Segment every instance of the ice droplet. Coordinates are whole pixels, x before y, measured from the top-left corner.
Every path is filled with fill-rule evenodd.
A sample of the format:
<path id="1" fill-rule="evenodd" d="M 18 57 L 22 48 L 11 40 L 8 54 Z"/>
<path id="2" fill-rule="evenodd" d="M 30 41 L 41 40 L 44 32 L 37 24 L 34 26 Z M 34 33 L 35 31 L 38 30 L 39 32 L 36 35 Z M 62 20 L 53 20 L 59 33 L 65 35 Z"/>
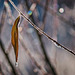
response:
<path id="1" fill-rule="evenodd" d="M 18 67 L 18 62 L 17 63 L 16 61 L 15 66 Z"/>
<path id="2" fill-rule="evenodd" d="M 63 47 L 60 46 L 54 42 L 53 42 L 56 47 L 61 48 Z"/>

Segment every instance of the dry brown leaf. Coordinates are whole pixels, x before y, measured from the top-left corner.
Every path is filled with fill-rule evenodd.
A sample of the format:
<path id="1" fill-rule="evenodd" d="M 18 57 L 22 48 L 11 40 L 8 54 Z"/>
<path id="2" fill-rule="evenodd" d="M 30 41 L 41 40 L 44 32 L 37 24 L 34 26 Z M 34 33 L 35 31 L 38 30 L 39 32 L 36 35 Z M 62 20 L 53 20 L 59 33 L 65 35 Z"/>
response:
<path id="1" fill-rule="evenodd" d="M 16 59 L 16 63 L 18 59 L 18 24 L 20 20 L 20 15 L 15 21 L 13 27 L 12 26 L 11 37 L 11 42 L 13 46 L 15 54 Z"/>

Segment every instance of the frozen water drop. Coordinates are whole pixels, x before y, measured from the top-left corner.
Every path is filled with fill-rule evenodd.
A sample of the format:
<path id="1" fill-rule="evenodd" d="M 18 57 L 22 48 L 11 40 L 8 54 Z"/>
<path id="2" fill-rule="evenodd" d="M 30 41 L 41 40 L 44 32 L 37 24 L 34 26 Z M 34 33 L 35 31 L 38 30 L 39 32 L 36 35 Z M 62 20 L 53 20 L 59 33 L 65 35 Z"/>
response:
<path id="1" fill-rule="evenodd" d="M 15 66 L 18 67 L 18 62 L 17 63 L 16 61 Z"/>
<path id="2" fill-rule="evenodd" d="M 54 42 L 53 42 L 56 47 L 61 48 L 63 47 L 60 46 Z"/>

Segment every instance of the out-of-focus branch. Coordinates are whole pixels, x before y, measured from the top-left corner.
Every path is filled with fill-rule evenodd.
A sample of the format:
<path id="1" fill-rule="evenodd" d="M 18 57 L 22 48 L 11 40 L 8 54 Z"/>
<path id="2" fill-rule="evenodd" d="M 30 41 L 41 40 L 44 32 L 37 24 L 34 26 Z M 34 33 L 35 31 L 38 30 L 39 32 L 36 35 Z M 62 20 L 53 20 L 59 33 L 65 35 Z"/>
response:
<path id="1" fill-rule="evenodd" d="M 41 35 L 36 31 L 40 42 L 40 46 L 41 44 L 43 55 L 44 53 L 46 63 L 48 64 L 51 69 L 53 73 L 53 75 L 57 75 L 53 66 L 51 63 L 51 62 L 48 57 L 45 49 L 44 46 Z M 26 5 L 28 8 L 29 9 L 28 1 L 26 0 Z M 36 22 L 35 22 L 33 17 L 31 17 L 33 22 L 36 24 Z M 46 4 L 47 4 L 47 3 L 46 2 Z M 44 13 L 44 15 L 45 15 L 45 14 Z"/>
<path id="2" fill-rule="evenodd" d="M 47 72 L 43 70 L 43 67 L 37 63 L 37 62 L 31 54 L 28 49 L 25 45 L 25 43 L 23 41 L 23 36 L 22 38 L 21 34 L 19 34 L 19 40 L 22 46 L 28 55 L 31 59 L 32 61 L 39 70 L 41 70 L 43 75 L 47 74 Z"/>
<path id="3" fill-rule="evenodd" d="M 4 75 L 4 74 L 1 67 L 1 62 L 0 64 L 0 75 Z"/>
<path id="4" fill-rule="evenodd" d="M 57 16 L 60 20 L 64 22 L 68 25 L 72 27 L 74 30 L 75 28 L 75 27 L 73 23 L 69 21 L 59 13 L 52 9 L 54 8 L 51 7 L 46 8 L 49 9 L 47 11 L 54 16 Z M 36 3 L 37 4 L 43 8 L 45 8 L 45 5 L 41 3 L 40 4 L 37 0 Z M 32 0 L 30 1 L 33 2 Z"/>
<path id="5" fill-rule="evenodd" d="M 12 69 L 14 75 L 18 75 L 18 72 L 17 74 L 16 70 L 10 60 L 8 56 L 9 55 L 5 53 L 5 49 L 2 41 L 1 40 L 0 38 L 0 45 L 1 49 L 5 56 L 8 62 Z"/>
<path id="6" fill-rule="evenodd" d="M 43 75 L 48 73 L 46 72 L 44 72 L 43 67 L 42 69 L 41 64 L 40 66 L 32 56 L 30 52 L 28 50 L 23 42 L 22 37 L 20 32 L 20 37 L 22 38 L 19 38 L 19 40 L 21 44 L 27 53 L 29 57 L 30 57 L 32 61 L 35 65 L 37 68 L 38 66 L 38 68 L 42 73 Z M 11 48 L 11 43 L 10 43 L 6 52 L 7 53 L 9 53 Z M 10 16 L 12 17 L 12 15 L 9 15 Z M 7 12 L 10 13 L 11 14 L 11 12 Z M 10 8 L 10 6 L 8 7 Z M 11 10 L 12 9 L 10 9 L 10 10 Z"/>
<path id="7" fill-rule="evenodd" d="M 47 12 L 48 6 L 49 1 L 47 0 L 46 0 L 44 12 L 43 18 L 42 22 L 43 22 L 41 29 L 44 30 L 46 19 Z"/>
<path id="8" fill-rule="evenodd" d="M 1 36 L 1 31 L 4 24 L 5 19 L 6 15 L 6 10 L 5 5 L 4 7 L 1 18 L 0 25 L 0 34 Z"/>
<path id="9" fill-rule="evenodd" d="M 14 75 L 17 75 L 16 69 L 15 69 L 8 56 L 8 54 L 6 54 L 5 50 L 4 45 L 1 39 L 1 36 L 0 37 L 0 45 L 1 49 L 5 56 L 8 62 L 12 69 Z M 1 19 L 0 26 L 0 35 L 1 35 L 2 27 L 3 27 L 6 15 L 6 7 L 4 5 L 4 7 Z M 3 74 L 2 73 L 2 75 L 3 75 Z"/>

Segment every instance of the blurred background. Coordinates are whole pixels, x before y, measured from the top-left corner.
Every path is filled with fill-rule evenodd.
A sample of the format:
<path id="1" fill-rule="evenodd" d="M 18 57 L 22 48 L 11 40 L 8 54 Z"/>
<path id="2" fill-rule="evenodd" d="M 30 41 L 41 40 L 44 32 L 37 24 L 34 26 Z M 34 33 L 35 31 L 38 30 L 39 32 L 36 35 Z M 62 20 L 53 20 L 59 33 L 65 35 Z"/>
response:
<path id="1" fill-rule="evenodd" d="M 15 55 L 14 50 L 11 44 L 11 30 L 15 20 L 18 16 L 19 15 L 18 13 L 13 7 L 8 0 L 0 0 L 0 75 L 55 75 L 53 72 L 53 70 L 58 74 L 56 75 L 75 75 L 75 56 L 69 52 L 64 50 L 64 49 L 59 48 L 51 42 L 51 41 L 36 30 L 26 21 L 21 17 L 20 23 L 18 27 L 19 33 L 19 40 L 18 38 L 19 44 L 18 62 L 18 66 L 16 69 L 15 64 Z M 19 10 L 21 10 L 34 24 L 40 28 L 55 40 L 59 43 L 66 47 L 74 52 L 75 52 L 75 4 L 74 6 L 75 0 L 12 0 Z M 52 67 L 49 65 L 51 64 L 52 66 Z M 52 68 L 53 67 L 54 68 L 52 71 Z"/>

